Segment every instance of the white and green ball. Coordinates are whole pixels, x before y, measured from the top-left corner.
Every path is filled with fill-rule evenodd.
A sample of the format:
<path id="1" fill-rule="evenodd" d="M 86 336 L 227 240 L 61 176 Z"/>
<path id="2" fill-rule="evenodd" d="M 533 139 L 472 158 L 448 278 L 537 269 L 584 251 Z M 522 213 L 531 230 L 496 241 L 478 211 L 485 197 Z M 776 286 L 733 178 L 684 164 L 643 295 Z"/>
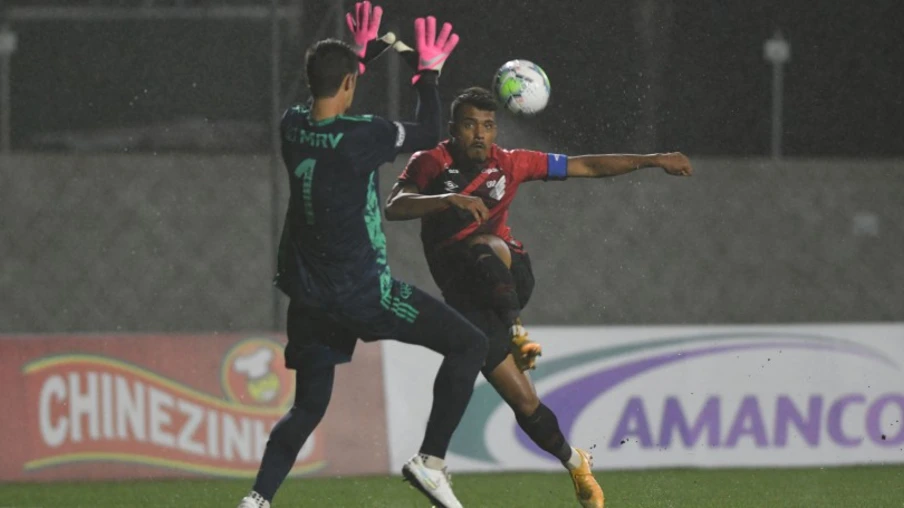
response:
<path id="1" fill-rule="evenodd" d="M 537 114 L 545 108 L 549 100 L 551 89 L 549 80 L 543 69 L 531 61 L 520 59 L 507 62 L 498 69 L 493 79 L 493 90 L 501 104 L 508 110 L 514 114 L 528 116 Z"/>

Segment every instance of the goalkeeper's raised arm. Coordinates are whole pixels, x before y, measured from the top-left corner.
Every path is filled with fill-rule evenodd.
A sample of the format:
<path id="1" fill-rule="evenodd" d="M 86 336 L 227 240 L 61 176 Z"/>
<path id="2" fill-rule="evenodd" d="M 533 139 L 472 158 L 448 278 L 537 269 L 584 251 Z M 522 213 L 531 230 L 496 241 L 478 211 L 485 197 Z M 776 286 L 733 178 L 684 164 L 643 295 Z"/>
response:
<path id="1" fill-rule="evenodd" d="M 410 153 L 432 147 L 440 140 L 442 133 L 441 105 L 437 88 L 438 79 L 445 62 L 460 40 L 459 36 L 453 32 L 451 23 L 444 23 L 439 33 L 436 32 L 436 17 L 417 18 L 414 23 L 416 42 L 414 49 L 397 38 L 396 34 L 389 32 L 378 38 L 379 27 L 383 12 L 379 6 L 372 7 L 370 2 L 357 2 L 355 13 L 347 14 L 346 19 L 359 60 L 359 74 L 363 75 L 368 65 L 390 48 L 394 49 L 403 60 L 415 71 L 411 81 L 418 94 L 414 122 L 399 122 L 397 145 L 400 153 Z"/>
<path id="2" fill-rule="evenodd" d="M 402 123 L 406 128 L 406 136 L 400 152 L 408 153 L 431 148 L 440 141 L 442 130 L 441 105 L 437 88 L 437 82 L 445 62 L 459 42 L 459 36 L 452 32 L 452 25 L 445 22 L 437 35 L 435 17 L 417 18 L 414 24 L 417 49 L 413 49 L 400 40 L 393 41 L 392 47 L 415 72 L 411 81 L 418 94 L 418 102 L 416 108 L 416 124 Z"/>

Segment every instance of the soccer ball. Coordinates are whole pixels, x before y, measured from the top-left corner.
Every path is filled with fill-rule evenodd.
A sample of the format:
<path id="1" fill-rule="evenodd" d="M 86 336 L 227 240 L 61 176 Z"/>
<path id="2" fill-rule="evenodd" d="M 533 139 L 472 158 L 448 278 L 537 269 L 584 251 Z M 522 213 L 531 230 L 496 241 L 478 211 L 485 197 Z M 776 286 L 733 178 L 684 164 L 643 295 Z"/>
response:
<path id="1" fill-rule="evenodd" d="M 543 110 L 547 105 L 551 91 L 550 82 L 545 72 L 535 63 L 521 59 L 507 62 L 497 70 L 493 82 L 493 90 L 501 104 L 509 111 L 518 115 L 528 116 L 536 114 Z"/>

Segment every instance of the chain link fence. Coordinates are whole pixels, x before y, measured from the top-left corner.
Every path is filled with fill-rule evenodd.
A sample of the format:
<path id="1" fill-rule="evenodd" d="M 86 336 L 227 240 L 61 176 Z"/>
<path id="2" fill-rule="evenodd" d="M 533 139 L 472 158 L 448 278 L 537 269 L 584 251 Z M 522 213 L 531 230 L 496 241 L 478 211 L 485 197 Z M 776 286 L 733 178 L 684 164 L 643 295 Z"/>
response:
<path id="1" fill-rule="evenodd" d="M 273 172 L 269 155 L 273 56 L 267 1 L 157 0 L 13 0 L 7 7 L 21 9 L 10 26 L 19 33 L 19 49 L 12 59 L 13 155 L 0 157 L 0 261 L 0 333 L 126 331 L 221 331 L 282 329 L 284 302 L 270 284 L 287 191 L 284 170 Z M 778 164 L 752 159 L 695 159 L 698 175 L 681 181 L 652 170 L 607 180 L 525 184 L 513 207 L 512 226 L 531 254 L 537 278 L 536 291 L 525 313 L 526 322 L 545 324 L 638 324 L 875 321 L 904 319 L 904 260 L 904 177 L 902 160 L 791 160 Z M 278 100 L 283 106 L 300 96 L 301 54 L 309 41 L 342 31 L 343 4 L 285 0 L 279 47 Z M 585 132 L 551 112 L 542 122 L 501 123 L 503 146 L 570 151 L 576 137 L 608 138 L 610 152 L 624 149 L 624 126 L 607 124 Z M 437 294 L 421 252 L 417 222 L 386 224 L 394 274 Z M 406 71 L 382 65 L 369 70 L 358 94 L 356 110 L 394 116 L 393 96 L 406 119 L 414 96 L 406 90 L 394 96 L 391 77 Z M 445 103 L 464 80 L 491 73 L 500 53 L 475 68 L 442 79 Z M 556 108 L 595 118 L 588 100 L 555 92 Z M 602 107 L 608 119 L 621 117 L 609 101 L 627 84 L 617 82 L 601 96 L 594 88 L 593 112 Z M 246 6 L 258 17 L 245 19 L 226 8 L 215 21 L 206 7 Z M 405 160 L 380 172 L 384 197 Z M 399 6 L 393 22 L 408 18 L 413 6 Z M 41 11 L 46 7 L 102 8 L 86 11 Z M 148 19 L 155 11 L 174 18 Z M 72 86 L 59 86 L 63 74 Z"/>
<path id="2" fill-rule="evenodd" d="M 753 160 L 696 160 L 697 176 L 678 180 L 653 169 L 608 180 L 531 183 L 522 186 L 512 210 L 512 231 L 529 247 L 538 283 L 524 317 L 528 323 L 560 325 L 883 321 L 904 319 L 904 239 L 904 163 L 893 161 L 796 161 L 777 165 Z M 282 329 L 282 314 L 274 311 L 275 293 L 270 283 L 275 255 L 274 209 L 281 227 L 285 195 L 273 209 L 268 156 L 131 155 L 58 155 L 30 154 L 1 158 L 0 185 L 3 236 L 0 245 L 0 333 L 128 331 L 237 331 Z M 393 274 L 437 294 L 420 247 L 418 221 L 385 224 Z M 405 161 L 380 171 L 384 198 Z"/>
<path id="3" fill-rule="evenodd" d="M 2 307 L 0 320 L 4 332 L 31 332 L 224 330 L 270 328 L 271 302 L 269 279 L 273 257 L 268 157 L 65 155 L 14 156 L 3 159 L 3 242 Z"/>

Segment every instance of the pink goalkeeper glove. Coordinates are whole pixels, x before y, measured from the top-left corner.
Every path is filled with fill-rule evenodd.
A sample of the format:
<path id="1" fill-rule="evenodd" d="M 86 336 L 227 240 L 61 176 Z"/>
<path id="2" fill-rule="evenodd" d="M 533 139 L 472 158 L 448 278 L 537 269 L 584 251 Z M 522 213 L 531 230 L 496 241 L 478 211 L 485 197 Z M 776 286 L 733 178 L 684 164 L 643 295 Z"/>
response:
<path id="1" fill-rule="evenodd" d="M 363 74 L 365 70 L 364 62 L 374 58 L 367 58 L 368 48 L 368 44 L 376 40 L 383 12 L 380 6 L 372 7 L 369 1 L 355 3 L 355 16 L 350 13 L 346 13 L 346 18 L 347 24 L 353 36 L 354 42 L 354 47 L 359 57 L 359 74 Z"/>
<path id="2" fill-rule="evenodd" d="M 448 22 L 443 24 L 440 34 L 436 35 L 436 18 L 431 15 L 426 18 L 416 18 L 415 23 L 416 51 L 400 41 L 396 42 L 394 47 L 403 58 L 416 72 L 412 80 L 412 84 L 416 83 L 421 77 L 421 73 L 433 71 L 439 75 L 444 63 L 459 41 L 459 36 L 452 33 L 452 25 Z"/>

